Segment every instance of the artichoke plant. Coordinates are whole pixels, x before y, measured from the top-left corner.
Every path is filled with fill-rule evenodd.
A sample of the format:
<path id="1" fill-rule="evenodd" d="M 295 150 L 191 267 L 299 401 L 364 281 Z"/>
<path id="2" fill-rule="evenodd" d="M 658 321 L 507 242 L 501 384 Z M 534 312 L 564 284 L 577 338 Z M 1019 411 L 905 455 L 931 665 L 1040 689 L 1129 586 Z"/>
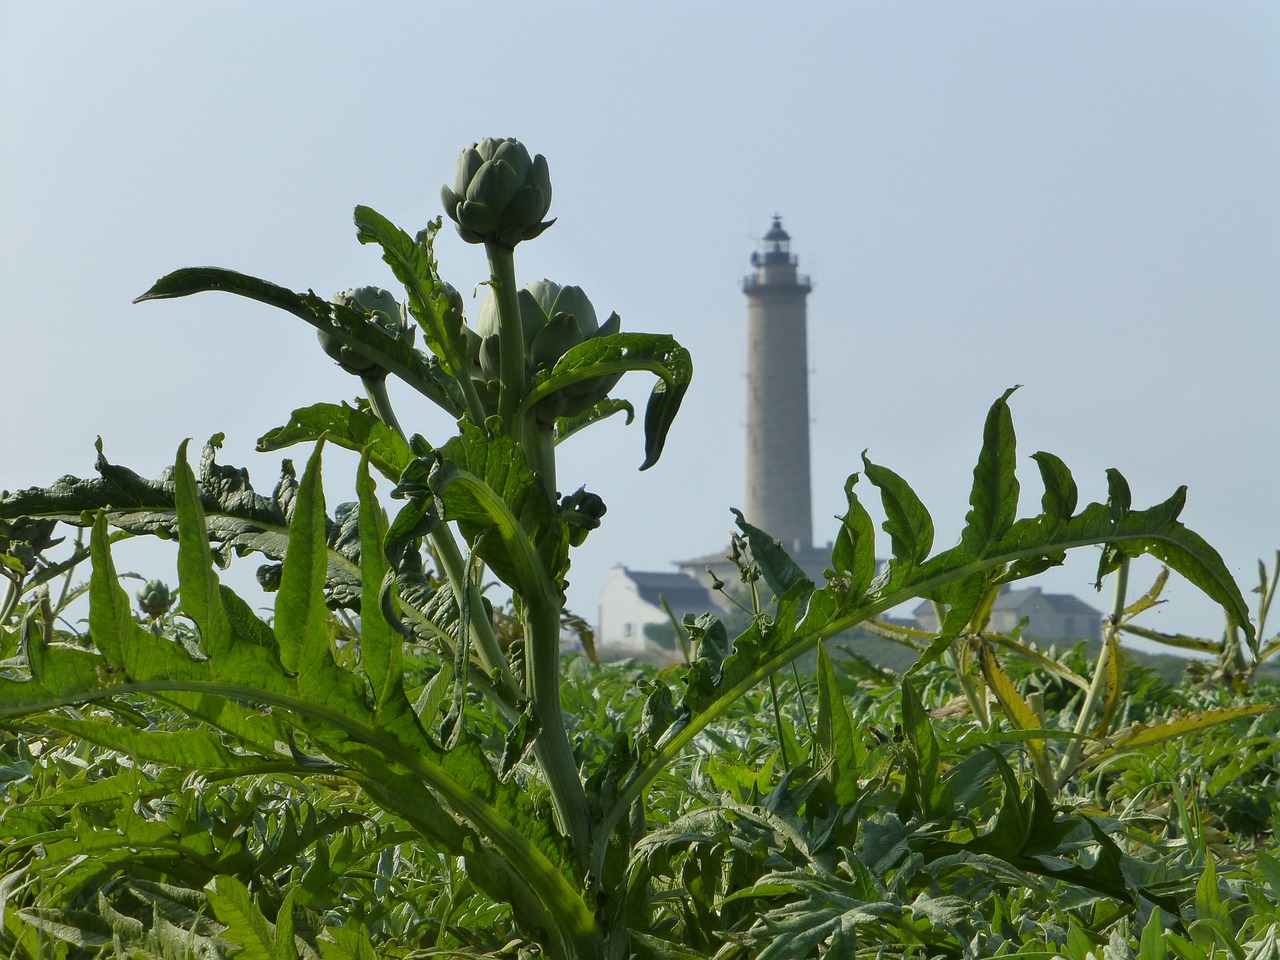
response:
<path id="1" fill-rule="evenodd" d="M 532 239 L 542 233 L 554 221 L 543 221 L 550 207 L 552 193 L 547 161 L 541 154 L 532 157 L 520 141 L 508 138 L 486 138 L 462 150 L 458 159 L 453 187 L 442 186 L 442 201 L 447 214 L 455 223 L 461 237 L 469 243 L 495 243 L 512 250 L 520 241 Z"/>
<path id="2" fill-rule="evenodd" d="M 572 348 L 591 339 L 619 333 L 620 319 L 616 312 L 600 325 L 594 307 L 583 290 L 577 286 L 566 286 L 544 279 L 523 286 L 517 294 L 527 376 L 530 381 L 540 373 L 549 370 Z M 492 396 L 501 373 L 500 315 L 497 298 L 491 293 L 481 305 L 477 319 L 475 337 L 471 340 L 476 377 L 485 383 L 485 394 Z M 536 408 L 537 419 L 544 424 L 552 424 L 557 417 L 579 415 L 605 398 L 622 374 L 615 374 L 577 382 L 547 397 Z"/>
<path id="3" fill-rule="evenodd" d="M 402 339 L 412 346 L 416 331 L 403 305 L 397 301 L 391 293 L 379 287 L 365 286 L 342 291 L 331 298 L 333 303 L 354 308 L 371 315 L 372 321 L 390 337 Z M 318 338 L 325 352 L 347 372 L 361 377 L 385 379 L 387 371 L 357 350 L 346 345 L 330 332 L 319 330 Z"/>

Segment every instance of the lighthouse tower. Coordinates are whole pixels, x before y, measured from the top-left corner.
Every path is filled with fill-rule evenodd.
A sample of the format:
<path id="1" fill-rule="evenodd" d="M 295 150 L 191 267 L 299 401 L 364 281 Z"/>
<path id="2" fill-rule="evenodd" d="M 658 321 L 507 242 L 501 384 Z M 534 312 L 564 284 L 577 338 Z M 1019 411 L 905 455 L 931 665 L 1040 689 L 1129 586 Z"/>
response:
<path id="1" fill-rule="evenodd" d="M 743 289 L 748 301 L 746 518 L 795 553 L 808 553 L 813 547 L 810 466 L 806 296 L 812 288 L 808 277 L 797 273 L 797 260 L 790 252 L 790 239 L 776 215 L 759 251 L 752 254 L 753 273 L 744 279 Z"/>

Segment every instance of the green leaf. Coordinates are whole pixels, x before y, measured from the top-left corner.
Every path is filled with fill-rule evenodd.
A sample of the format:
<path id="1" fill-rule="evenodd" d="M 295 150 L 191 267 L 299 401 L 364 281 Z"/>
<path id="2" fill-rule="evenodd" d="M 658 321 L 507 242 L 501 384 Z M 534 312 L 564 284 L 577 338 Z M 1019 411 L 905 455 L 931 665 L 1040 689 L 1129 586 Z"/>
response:
<path id="1" fill-rule="evenodd" d="M 82 720 L 54 715 L 46 718 L 44 722 L 79 739 L 126 754 L 140 762 L 169 764 L 191 769 L 228 769 L 238 766 L 250 766 L 260 763 L 259 759 L 245 755 L 233 756 L 217 735 L 207 730 L 181 730 L 165 731 L 141 730 L 101 720 Z"/>
<path id="2" fill-rule="evenodd" d="M 794 561 L 776 538 L 746 521 L 741 511 L 731 507 L 738 526 L 743 532 L 750 547 L 752 559 L 759 565 L 762 576 L 777 598 L 790 594 L 794 589 L 806 594 L 813 589 L 813 584 L 802 569 Z"/>
<path id="3" fill-rule="evenodd" d="M 347 404 L 318 403 L 308 407 L 295 410 L 287 423 L 264 434 L 257 442 L 258 452 L 270 452 L 304 442 L 314 442 L 324 437 L 327 441 L 356 452 L 367 452 L 370 462 L 386 477 L 395 481 L 413 456 L 406 440 L 371 413 L 353 408 Z"/>
<path id="4" fill-rule="evenodd" d="M 818 701 L 814 740 L 817 748 L 817 760 L 821 765 L 831 764 L 830 777 L 837 805 L 847 805 L 854 800 L 859 792 L 856 742 L 851 715 L 842 695 L 829 657 L 823 645 L 818 650 L 817 676 L 818 688 Z"/>
<path id="5" fill-rule="evenodd" d="M 620 399 L 606 398 L 582 413 L 574 416 L 557 418 L 555 425 L 555 441 L 557 445 L 592 424 L 619 413 L 625 414 L 625 424 L 629 426 L 634 420 L 634 408 L 630 402 Z"/>
<path id="6" fill-rule="evenodd" d="M 298 676 L 298 690 L 306 699 L 347 710 L 363 705 L 363 692 L 354 676 L 337 667 L 332 655 L 330 617 L 325 598 L 326 547 L 324 501 L 321 479 L 321 459 L 324 443 L 317 443 L 298 489 L 290 530 L 289 544 L 275 606 L 275 629 L 281 662 L 286 670 Z"/>
<path id="7" fill-rule="evenodd" d="M 847 576 L 849 580 L 848 589 L 854 596 L 866 593 L 876 574 L 875 538 L 874 523 L 854 491 L 854 487 L 858 480 L 858 474 L 850 474 L 845 486 L 848 507 L 833 545 L 831 561 L 836 576 Z"/>
<path id="8" fill-rule="evenodd" d="M 1012 420 L 1007 401 L 1017 387 L 1008 390 L 991 407 L 984 427 L 983 444 L 973 476 L 974 480 L 970 495 L 970 508 L 961 537 L 961 546 L 973 556 L 981 557 L 1007 533 L 1016 518 L 1019 485 L 1016 476 L 1016 444 Z"/>
<path id="9" fill-rule="evenodd" d="M 1163 919 L 1160 909 L 1157 905 L 1152 910 L 1151 915 L 1143 928 L 1140 938 L 1137 960 L 1167 960 L 1168 955 L 1166 950 L 1163 925 Z"/>
<path id="10" fill-rule="evenodd" d="M 902 725 L 906 747 L 904 754 L 907 785 L 900 802 L 900 808 L 907 813 L 915 813 L 927 820 L 950 814 L 949 788 L 940 780 L 941 756 L 938 741 L 927 712 L 909 679 L 904 678 L 901 685 L 902 697 Z"/>
<path id="11" fill-rule="evenodd" d="M 1071 473 L 1061 459 L 1052 454 L 1042 451 L 1031 455 L 1038 465 L 1044 489 L 1042 500 L 1042 508 L 1045 515 L 1050 521 L 1062 521 L 1070 519 L 1074 513 L 1078 502 L 1078 491 Z"/>
<path id="12" fill-rule="evenodd" d="M 298 293 L 270 282 L 222 268 L 200 267 L 177 270 L 160 279 L 134 302 L 182 297 L 202 292 L 221 291 L 236 294 L 289 312 L 366 356 L 456 417 L 463 415 L 463 408 L 457 384 L 443 370 L 437 361 L 401 340 L 391 337 L 359 311 L 324 300 L 311 291 Z"/>
<path id="13" fill-rule="evenodd" d="M 431 489 L 444 506 L 444 519 L 458 523 L 476 555 L 482 558 L 503 582 L 520 590 L 526 597 L 541 596 L 554 597 L 559 590 L 559 580 L 568 569 L 568 530 L 555 514 L 539 478 L 532 472 L 509 439 L 502 436 L 488 437 L 482 428 L 463 423 L 461 433 L 440 450 L 441 461 L 428 479 Z"/>
<path id="14" fill-rule="evenodd" d="M 205 887 L 211 907 L 217 919 L 228 927 L 221 936 L 241 948 L 234 955 L 240 960 L 275 960 L 282 955 L 277 950 L 271 926 L 260 910 L 253 902 L 246 887 L 234 876 L 224 875 L 216 877 Z"/>
<path id="15" fill-rule="evenodd" d="M 28 908 L 18 911 L 24 921 L 61 940 L 79 947 L 93 949 L 104 947 L 112 943 L 114 932 L 109 921 L 96 912 L 75 910 Z"/>
<path id="16" fill-rule="evenodd" d="M 608 336 L 592 338 L 569 349 L 552 369 L 539 374 L 520 406 L 519 414 L 524 415 L 543 399 L 573 384 L 632 371 L 649 371 L 659 378 L 650 395 L 645 412 L 645 459 L 640 469 L 648 469 L 659 460 L 668 433 L 692 378 L 692 362 L 688 352 L 670 336 L 632 333 L 619 333 Z"/>
<path id="17" fill-rule="evenodd" d="M 373 690 L 375 711 L 383 709 L 393 697 L 403 700 L 403 670 L 401 654 L 401 637 L 382 615 L 382 593 L 389 571 L 382 547 L 387 527 L 385 516 L 376 498 L 375 485 L 368 471 L 369 456 L 362 457 L 357 478 L 357 490 L 360 504 L 361 566 L 363 588 L 361 630 L 362 665 Z M 394 582 L 385 584 L 391 592 L 390 602 L 394 608 L 396 601 Z"/>
<path id="18" fill-rule="evenodd" d="M 866 476 L 879 490 L 886 518 L 882 528 L 890 535 L 894 559 L 910 567 L 917 566 L 924 561 L 933 545 L 934 527 L 929 513 L 911 487 L 897 474 L 891 470 L 872 463 L 864 452 L 862 456 Z"/>
<path id="19" fill-rule="evenodd" d="M 40 518 L 80 526 L 93 522 L 87 516 L 104 510 L 111 525 L 128 532 L 176 540 L 178 528 L 173 467 L 152 481 L 106 460 L 98 440 L 97 480 L 65 476 L 46 488 L 29 488 L 0 498 L 0 520 L 21 517 Z M 269 498 L 258 494 L 250 484 L 247 470 L 215 463 L 224 435 L 216 434 L 202 449 L 198 478 L 199 498 L 210 542 L 220 545 L 214 557 L 224 567 L 232 554 L 256 552 L 278 562 L 284 555 L 288 541 L 288 523 L 297 486 L 291 462 L 285 460 L 275 492 Z M 359 595 L 358 540 L 348 536 L 341 523 L 329 522 L 330 540 L 328 583 L 336 596 Z"/>
<path id="20" fill-rule="evenodd" d="M 210 657 L 220 657 L 227 651 L 230 641 L 225 612 L 222 606 L 218 580 L 214 572 L 205 519 L 195 478 L 187 461 L 187 440 L 179 446 L 174 469 L 175 505 L 179 532 L 178 563 L 181 609 L 198 625 L 203 652 Z"/>

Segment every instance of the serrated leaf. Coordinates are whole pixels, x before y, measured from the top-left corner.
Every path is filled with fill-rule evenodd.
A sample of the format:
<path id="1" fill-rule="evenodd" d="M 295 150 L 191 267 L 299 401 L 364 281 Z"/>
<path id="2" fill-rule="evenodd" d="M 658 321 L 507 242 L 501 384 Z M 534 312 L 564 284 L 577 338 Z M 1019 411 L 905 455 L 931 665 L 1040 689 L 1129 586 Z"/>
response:
<path id="1" fill-rule="evenodd" d="M 1152 724 L 1138 723 L 1110 737 L 1105 746 L 1085 758 L 1086 766 L 1094 766 L 1121 753 L 1144 748 L 1159 743 L 1205 730 L 1212 727 L 1244 718 L 1276 712 L 1280 707 L 1263 704 L 1251 704 L 1242 706 L 1213 709 L 1189 716 Z"/>
<path id="2" fill-rule="evenodd" d="M 110 923 L 98 913 L 90 911 L 54 909 L 26 908 L 17 911 L 24 921 L 65 942 L 84 948 L 100 948 L 112 943 L 113 931 Z"/>
<path id="3" fill-rule="evenodd" d="M 619 333 L 608 336 L 592 338 L 569 349 L 551 370 L 539 374 L 521 405 L 521 415 L 549 396 L 575 384 L 602 377 L 614 376 L 631 371 L 647 371 L 657 376 L 658 380 L 651 392 L 645 411 L 645 458 L 640 469 L 645 470 L 657 463 L 665 444 L 666 437 L 691 381 L 693 369 L 689 353 L 668 335 Z"/>
<path id="4" fill-rule="evenodd" d="M 409 309 L 423 331 L 426 344 L 439 360 L 445 373 L 456 378 L 470 375 L 465 339 L 462 333 L 462 318 L 456 315 L 440 291 L 440 282 L 432 250 L 434 238 L 442 223 L 438 217 L 414 238 L 372 208 L 361 205 L 355 208 L 354 217 L 358 239 L 362 244 L 375 243 L 383 250 L 383 258 L 407 292 Z"/>
<path id="5" fill-rule="evenodd" d="M 759 565 L 762 576 L 776 597 L 781 598 L 795 591 L 806 594 L 813 589 L 813 584 L 802 569 L 789 555 L 779 540 L 747 521 L 740 510 L 732 508 L 732 512 L 750 547 L 752 559 Z"/>
<path id="6" fill-rule="evenodd" d="M 627 400 L 607 398 L 597 403 L 585 412 L 574 416 L 557 418 L 555 425 L 555 441 L 557 445 L 594 423 L 605 419 L 619 413 L 625 414 L 625 424 L 629 426 L 633 422 L 635 414 L 633 405 Z"/>
<path id="7" fill-rule="evenodd" d="M 322 443 L 317 443 L 299 486 L 291 524 L 289 542 L 275 606 L 275 630 L 281 663 L 287 671 L 297 675 L 298 690 L 304 698 L 359 716 L 363 714 L 363 690 L 354 676 L 337 666 L 332 655 L 330 617 L 325 596 L 326 550 L 324 499 L 321 478 Z"/>
<path id="8" fill-rule="evenodd" d="M 924 561 L 932 548 L 934 537 L 934 526 L 928 511 L 910 486 L 894 471 L 871 462 L 864 451 L 862 456 L 866 477 L 879 491 L 886 518 L 882 527 L 890 536 L 894 559 L 910 567 L 916 566 Z"/>
<path id="9" fill-rule="evenodd" d="M 232 954 L 240 960 L 276 960 L 279 956 L 271 926 L 252 900 L 246 887 L 235 876 L 223 875 L 214 878 L 205 888 L 211 908 L 218 921 L 227 926 L 220 936 L 241 948 Z"/>
<path id="10" fill-rule="evenodd" d="M 1016 476 L 1016 439 L 1007 400 L 1017 387 L 1008 390 L 990 408 L 984 428 L 983 443 L 973 475 L 969 510 L 961 536 L 961 545 L 971 556 L 981 557 L 1006 534 L 1016 518 L 1019 486 Z"/>
<path id="11" fill-rule="evenodd" d="M 179 535 L 178 564 L 181 609 L 199 627 L 201 647 L 208 657 L 221 657 L 227 650 L 231 639 L 210 549 L 205 518 L 195 478 L 188 463 L 186 454 L 188 441 L 184 440 L 179 448 L 174 469 L 174 493 Z"/>
<path id="12" fill-rule="evenodd" d="M 178 524 L 173 467 L 167 468 L 154 480 L 145 479 L 133 471 L 107 462 L 99 440 L 96 467 L 100 477 L 88 480 L 66 475 L 47 488 L 28 488 L 0 498 L 0 520 L 20 517 L 39 518 L 79 526 L 88 525 L 99 510 L 106 512 L 109 524 L 130 533 L 178 539 Z M 285 461 L 276 488 L 270 497 L 259 495 L 250 484 L 247 470 L 216 463 L 216 453 L 224 438 L 218 433 L 202 449 L 197 483 L 209 541 L 218 544 L 216 559 L 224 567 L 230 555 L 255 552 L 277 561 L 283 558 L 288 542 L 288 525 L 297 486 L 291 462 Z M 330 538 L 328 584 L 336 594 L 358 592 L 358 541 L 352 542 L 341 522 L 329 521 L 326 525 Z"/>
<path id="13" fill-rule="evenodd" d="M 857 749 L 851 714 L 841 692 L 829 657 L 824 646 L 819 646 L 818 651 L 817 678 L 818 686 L 817 715 L 814 736 L 818 763 L 822 765 L 830 764 L 831 770 L 830 777 L 837 805 L 846 805 L 852 802 L 858 791 Z"/>
<path id="14" fill-rule="evenodd" d="M 1072 518 L 1078 502 L 1078 490 L 1071 473 L 1063 461 L 1053 454 L 1041 451 L 1032 455 L 1039 469 L 1044 489 L 1042 497 L 1042 509 L 1046 517 L 1053 521 L 1062 521 Z"/>
<path id="15" fill-rule="evenodd" d="M 876 574 L 875 537 L 874 523 L 854 491 L 854 487 L 858 480 L 858 474 L 854 473 L 846 480 L 845 491 L 848 507 L 832 547 L 831 562 L 836 576 L 849 578 L 848 590 L 857 597 L 867 591 Z"/>
<path id="16" fill-rule="evenodd" d="M 394 697 L 403 699 L 401 650 L 402 638 L 381 614 L 383 599 L 381 594 L 389 572 L 382 546 L 387 530 L 385 515 L 376 498 L 375 485 L 368 472 L 368 455 L 360 461 L 356 484 L 359 498 L 361 549 L 362 597 L 361 644 L 362 664 L 373 691 L 375 710 L 380 710 Z M 386 585 L 391 592 L 388 602 L 394 607 L 397 603 L 394 581 Z"/>
<path id="17" fill-rule="evenodd" d="M 287 423 L 264 434 L 257 442 L 258 452 L 269 452 L 304 442 L 313 442 L 324 438 L 329 442 L 356 452 L 366 452 L 372 464 L 386 477 L 395 481 L 413 456 L 406 440 L 371 413 L 343 404 L 318 403 L 308 407 L 294 410 Z"/>
<path id="18" fill-rule="evenodd" d="M 464 413 L 457 385 L 441 368 L 437 361 L 399 339 L 388 336 L 379 325 L 370 321 L 359 311 L 324 300 L 311 291 L 298 293 L 270 282 L 222 268 L 200 267 L 177 270 L 161 278 L 134 302 L 182 297 L 202 292 L 221 291 L 236 294 L 289 312 L 372 360 L 456 417 Z"/>

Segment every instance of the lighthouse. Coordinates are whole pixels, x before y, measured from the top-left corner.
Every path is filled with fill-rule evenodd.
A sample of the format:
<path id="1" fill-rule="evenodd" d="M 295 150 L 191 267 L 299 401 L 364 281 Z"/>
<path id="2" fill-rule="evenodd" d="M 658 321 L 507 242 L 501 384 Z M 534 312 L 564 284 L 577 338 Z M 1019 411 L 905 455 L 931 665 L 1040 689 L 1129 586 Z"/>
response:
<path id="1" fill-rule="evenodd" d="M 750 257 L 754 271 L 743 280 L 743 291 L 747 297 L 748 343 L 747 396 L 746 519 L 781 542 L 793 554 L 807 555 L 813 548 L 810 461 L 806 298 L 812 287 L 807 276 L 797 273 L 797 259 L 790 251 L 790 238 L 776 215 L 758 250 Z"/>

